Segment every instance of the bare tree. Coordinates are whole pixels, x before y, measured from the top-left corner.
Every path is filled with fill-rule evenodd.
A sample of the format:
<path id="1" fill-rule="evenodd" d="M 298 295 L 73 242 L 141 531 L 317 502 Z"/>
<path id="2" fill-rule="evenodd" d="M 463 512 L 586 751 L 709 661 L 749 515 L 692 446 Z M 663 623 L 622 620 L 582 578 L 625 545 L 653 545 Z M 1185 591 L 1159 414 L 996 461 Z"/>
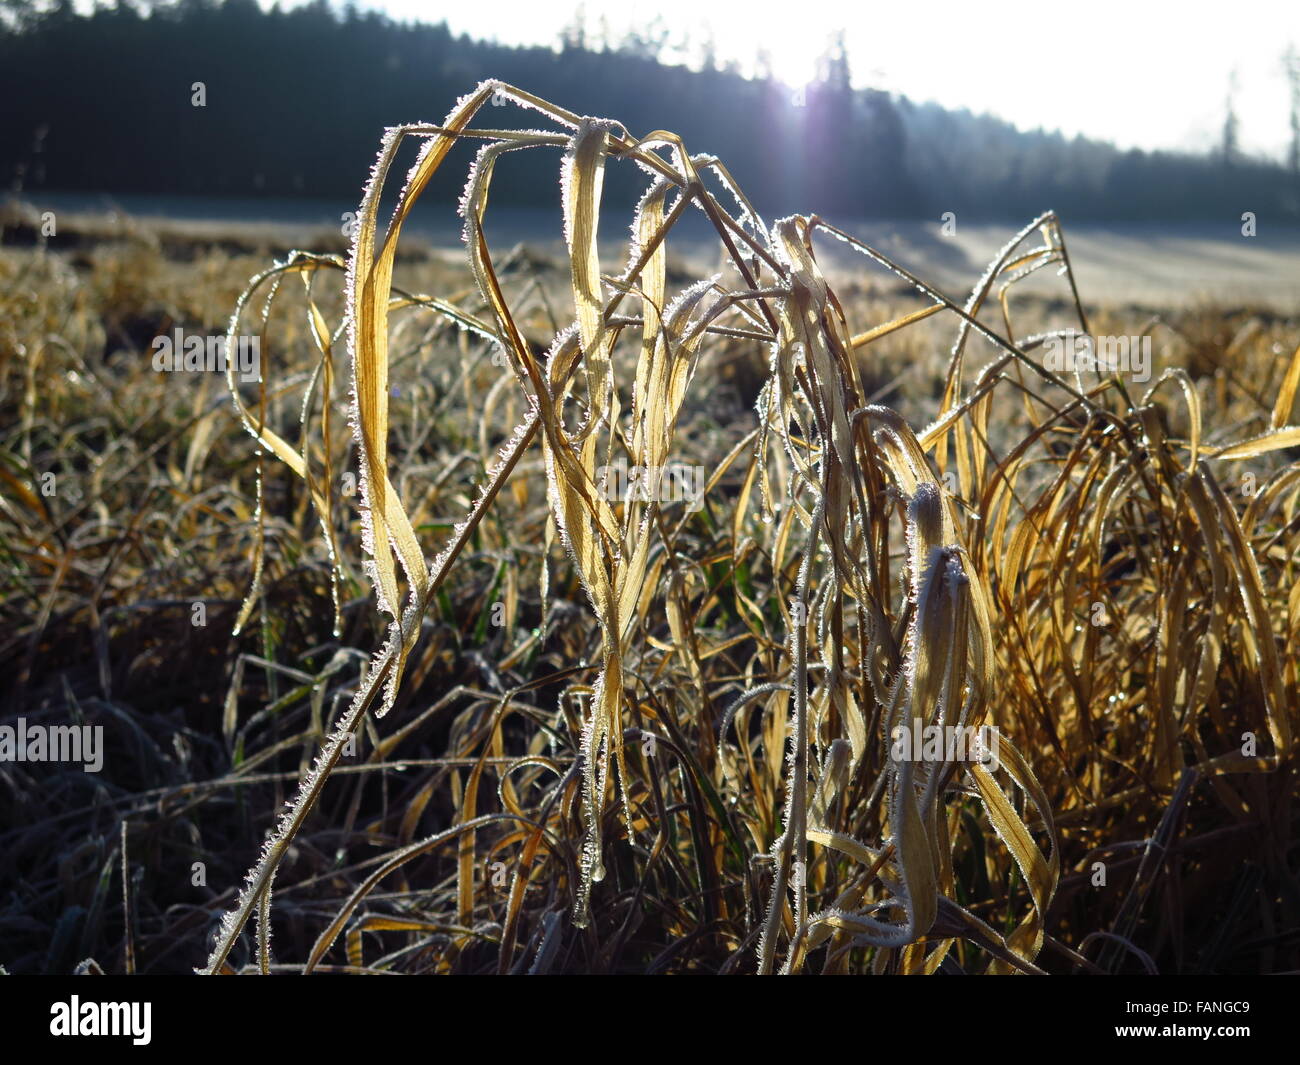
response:
<path id="1" fill-rule="evenodd" d="M 1238 136 L 1239 124 L 1235 108 L 1238 89 L 1238 71 L 1234 68 L 1229 77 L 1229 84 L 1225 104 L 1226 112 L 1222 136 L 1221 152 L 1224 165 L 1229 167 L 1236 161 L 1238 154 Z"/>
<path id="2" fill-rule="evenodd" d="M 1290 91 L 1290 120 L 1291 138 L 1288 155 L 1288 164 L 1293 175 L 1300 177 L 1300 56 L 1292 42 L 1288 47 L 1283 57 L 1284 70 L 1288 79 Z"/>

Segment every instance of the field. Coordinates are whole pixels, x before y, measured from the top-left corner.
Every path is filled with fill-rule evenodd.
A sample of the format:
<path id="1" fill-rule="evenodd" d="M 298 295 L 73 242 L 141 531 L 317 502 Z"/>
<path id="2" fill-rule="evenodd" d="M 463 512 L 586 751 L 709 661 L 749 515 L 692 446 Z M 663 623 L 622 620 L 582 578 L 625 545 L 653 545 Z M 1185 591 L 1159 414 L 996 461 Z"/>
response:
<path id="1" fill-rule="evenodd" d="M 326 233 L 307 253 L 276 235 L 81 220 L 48 241 L 30 215 L 8 215 L 0 263 L 0 671 L 10 679 L 4 722 L 103 728 L 102 768 L 57 761 L 0 761 L 0 960 L 11 972 L 397 972 L 1250 973 L 1300 971 L 1300 857 L 1293 734 L 1300 722 L 1300 415 L 1300 317 L 1287 242 L 1084 234 L 1048 213 L 1016 233 L 960 224 L 952 242 L 919 227 L 863 232 L 864 244 L 817 217 L 760 221 L 718 163 L 513 95 L 543 112 L 550 132 L 483 137 L 516 149 L 563 147 L 564 246 L 516 244 L 493 230 L 489 154 L 475 158 L 466 250 L 404 239 L 399 222 L 495 87 L 488 83 L 444 121 L 387 142 L 350 239 Z M 253 373 L 159 369 L 157 337 L 256 339 Z M 896 744 L 901 733 L 980 728 L 997 743 L 991 761 Z M 637 162 L 648 177 L 635 217 L 601 203 L 601 174 Z M 1124 359 L 1107 368 L 1052 362 L 1082 334 Z M 673 241 L 688 210 L 716 234 Z"/>

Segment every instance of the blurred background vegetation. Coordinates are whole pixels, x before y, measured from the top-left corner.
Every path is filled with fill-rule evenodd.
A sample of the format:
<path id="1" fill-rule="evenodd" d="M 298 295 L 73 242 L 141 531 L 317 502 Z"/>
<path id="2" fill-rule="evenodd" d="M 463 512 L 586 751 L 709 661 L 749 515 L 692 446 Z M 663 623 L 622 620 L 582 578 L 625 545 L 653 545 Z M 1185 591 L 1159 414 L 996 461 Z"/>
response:
<path id="1" fill-rule="evenodd" d="M 1237 219 L 1245 208 L 1276 220 L 1300 218 L 1296 150 L 1286 164 L 1246 157 L 1235 149 L 1234 116 L 1227 111 L 1220 150 L 1203 155 L 1120 149 L 1105 142 L 1041 131 L 1023 131 L 997 118 L 957 111 L 868 88 L 855 88 L 842 36 L 832 38 L 814 83 L 795 91 L 770 75 L 748 78 L 704 43 L 693 69 L 667 64 L 667 28 L 655 22 L 620 39 L 594 39 L 576 17 L 553 47 L 514 48 L 452 35 L 445 25 L 404 24 L 352 6 L 337 11 L 322 1 L 289 10 L 263 10 L 252 0 L 117 3 L 82 14 L 67 0 L 39 7 L 31 0 L 2 0 L 0 15 L 0 178 L 13 192 L 84 191 L 123 194 L 352 198 L 362 186 L 382 128 L 402 122 L 438 121 L 448 103 L 488 77 L 516 84 L 580 113 L 618 115 L 637 134 L 670 127 L 695 148 L 723 157 L 761 212 L 778 214 L 809 208 L 848 217 L 933 218 L 948 210 L 976 218 L 1020 220 L 1049 207 L 1074 221 Z M 557 196 L 544 160 L 525 158 L 502 167 L 493 185 L 497 204 L 550 205 Z M 435 200 L 454 199 L 461 190 L 450 172 L 429 191 Z M 203 82 L 207 106 L 192 105 L 194 83 Z M 635 175 L 612 175 L 612 195 Z M 1080 91 L 1099 73 L 1079 71 Z M 492 115 L 519 124 L 513 108 Z"/>

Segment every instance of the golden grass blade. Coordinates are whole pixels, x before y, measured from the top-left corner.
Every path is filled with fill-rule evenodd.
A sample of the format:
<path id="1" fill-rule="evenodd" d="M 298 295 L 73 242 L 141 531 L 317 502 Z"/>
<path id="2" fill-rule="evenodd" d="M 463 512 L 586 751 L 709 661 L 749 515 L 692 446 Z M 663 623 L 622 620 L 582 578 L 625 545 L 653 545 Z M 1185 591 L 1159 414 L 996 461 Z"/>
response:
<path id="1" fill-rule="evenodd" d="M 1300 386 L 1300 346 L 1298 346 L 1292 357 L 1282 381 L 1269 423 L 1272 429 L 1280 429 L 1286 425 L 1293 409 L 1297 390 Z"/>
<path id="2" fill-rule="evenodd" d="M 1300 426 L 1288 426 L 1274 429 L 1259 436 L 1208 452 L 1207 457 L 1223 460 L 1237 460 L 1251 458 L 1285 448 L 1300 446 Z"/>

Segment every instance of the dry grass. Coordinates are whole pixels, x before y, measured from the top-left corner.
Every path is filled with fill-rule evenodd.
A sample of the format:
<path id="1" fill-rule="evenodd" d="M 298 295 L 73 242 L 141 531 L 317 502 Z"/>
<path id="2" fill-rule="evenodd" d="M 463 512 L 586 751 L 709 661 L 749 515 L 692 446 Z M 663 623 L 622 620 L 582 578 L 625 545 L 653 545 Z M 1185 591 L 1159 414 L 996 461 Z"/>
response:
<path id="1" fill-rule="evenodd" d="M 231 387 L 240 421 L 261 447 L 236 446 L 208 382 L 177 403 L 178 382 L 122 360 L 120 382 L 80 354 L 98 344 L 84 306 L 130 308 L 153 258 L 92 265 L 92 281 L 126 290 L 92 294 L 53 256 L 6 260 L 9 312 L 0 345 L 6 400 L 4 537 L 15 578 L 4 600 L 5 662 L 22 663 L 14 704 L 34 717 L 135 721 L 110 758 L 132 769 L 92 796 L 65 772 L 55 815 L 34 810 L 38 781 L 5 764 L 13 866 L 64 880 L 63 938 L 173 968 L 163 938 L 199 943 L 211 914 L 226 909 L 206 970 L 493 971 L 1270 971 L 1300 967 L 1294 760 L 1300 622 L 1295 322 L 1205 315 L 1126 323 L 1079 302 L 1059 221 L 1047 214 L 1018 234 L 961 305 L 816 217 L 762 222 L 717 160 L 693 155 L 669 132 L 636 139 L 618 124 L 584 119 L 507 86 L 484 83 L 437 126 L 402 127 L 385 138 L 348 256 L 293 253 L 253 280 L 228 330 L 262 337 L 263 380 Z M 489 247 L 491 169 L 511 151 L 559 149 L 569 263 L 564 271 Z M 402 226 L 430 177 L 466 141 L 481 144 L 464 197 L 469 271 L 397 262 Z M 132 880 L 118 909 L 106 886 L 140 846 L 209 863 L 218 889 L 293 782 L 298 786 L 239 897 Z M 1153 382 L 1047 372 L 1040 357 L 1054 330 L 1151 334 L 1159 353 Z M 997 726 L 998 767 L 890 757 L 891 729 L 906 722 Z M 211 324 L 236 264 L 198 263 L 187 276 L 154 276 L 136 317 Z M 704 505 L 604 498 L 597 471 L 618 462 L 655 469 L 677 460 L 706 469 Z M 602 272 L 596 237 L 623 222 L 600 195 L 605 167 L 639 165 L 648 177 L 622 270 Z M 683 212 L 703 209 L 725 256 L 716 277 L 669 283 L 668 239 Z M 815 253 L 828 236 L 850 241 L 880 281 L 906 280 L 913 295 L 837 296 Z M 471 128 L 492 95 L 541 111 L 554 133 Z M 180 721 L 142 720 L 121 698 L 162 678 Z M 1057 267 L 1069 316 L 1016 292 L 1020 279 Z M 409 141 L 420 145 L 385 230 L 391 169 Z M 29 487 L 54 466 L 74 486 L 47 500 Z M 206 629 L 184 616 L 195 597 L 213 606 Z M 47 968 L 79 951 L 48 951 Z"/>

